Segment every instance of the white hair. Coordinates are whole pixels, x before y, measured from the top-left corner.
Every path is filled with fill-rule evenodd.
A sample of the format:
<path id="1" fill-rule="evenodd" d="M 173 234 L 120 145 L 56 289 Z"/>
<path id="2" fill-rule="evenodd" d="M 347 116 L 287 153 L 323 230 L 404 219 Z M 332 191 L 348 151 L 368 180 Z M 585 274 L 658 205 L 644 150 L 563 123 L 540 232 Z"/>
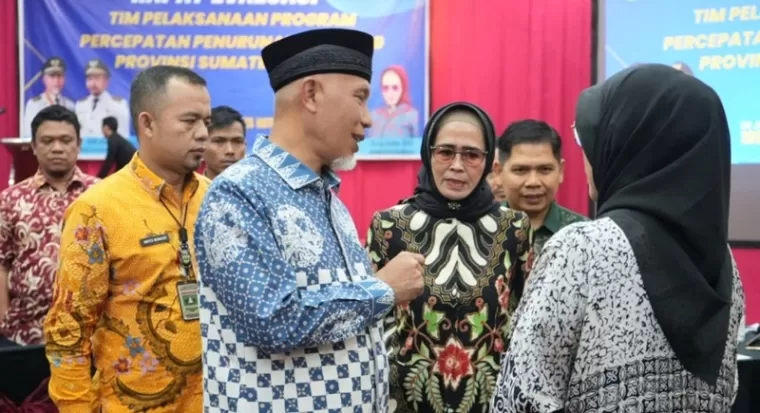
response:
<path id="1" fill-rule="evenodd" d="M 354 169 L 357 165 L 357 159 L 355 155 L 350 155 L 352 156 L 342 157 L 332 161 L 330 166 L 332 170 L 339 171 L 349 171 Z"/>

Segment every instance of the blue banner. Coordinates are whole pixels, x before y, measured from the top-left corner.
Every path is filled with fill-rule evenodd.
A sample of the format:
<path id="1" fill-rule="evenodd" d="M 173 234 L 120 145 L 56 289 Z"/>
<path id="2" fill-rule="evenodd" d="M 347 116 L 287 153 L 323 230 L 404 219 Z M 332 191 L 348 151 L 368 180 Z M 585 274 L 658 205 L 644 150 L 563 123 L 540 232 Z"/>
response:
<path id="1" fill-rule="evenodd" d="M 605 47 L 603 76 L 608 77 L 626 67 L 639 63 L 661 63 L 671 65 L 695 76 L 715 89 L 721 98 L 728 117 L 732 139 L 732 164 L 760 164 L 760 106 L 758 99 L 760 88 L 760 4 L 741 0 L 701 0 L 679 1 L 631 0 L 605 0 L 604 5 L 603 39 Z"/>
<path id="2" fill-rule="evenodd" d="M 22 138 L 30 138 L 30 121 L 43 108 L 53 103 L 63 104 L 76 111 L 82 125 L 82 159 L 104 159 L 107 146 L 101 130 L 102 119 L 107 116 L 117 117 L 120 133 L 136 143 L 128 110 L 129 86 L 135 75 L 146 68 L 157 65 L 176 65 L 192 69 L 207 79 L 213 106 L 228 105 L 242 112 L 248 127 L 249 146 L 257 134 L 267 134 L 272 124 L 274 98 L 260 54 L 262 48 L 281 37 L 307 30 L 329 27 L 352 28 L 375 35 L 375 53 L 373 63 L 372 94 L 369 102 L 373 123 L 360 147 L 359 159 L 418 159 L 423 125 L 428 113 L 428 6 L 426 0 L 395 0 L 373 1 L 335 0 L 22 0 L 23 66 Z M 93 63 L 98 58 L 103 65 Z"/>

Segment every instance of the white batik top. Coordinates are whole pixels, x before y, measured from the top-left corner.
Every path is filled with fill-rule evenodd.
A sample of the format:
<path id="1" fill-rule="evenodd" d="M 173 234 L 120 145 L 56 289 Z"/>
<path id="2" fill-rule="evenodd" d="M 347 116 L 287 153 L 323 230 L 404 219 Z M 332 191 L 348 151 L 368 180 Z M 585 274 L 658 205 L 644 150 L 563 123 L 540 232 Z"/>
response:
<path id="1" fill-rule="evenodd" d="M 514 333 L 508 352 L 504 357 L 492 406 L 493 413 L 547 413 L 559 411 L 570 413 L 612 412 L 659 413 L 729 413 L 738 388 L 737 371 L 737 333 L 744 310 L 744 294 L 735 264 L 732 302 L 726 348 L 717 384 L 710 386 L 684 369 L 666 339 L 655 317 L 646 293 L 634 253 L 623 231 L 609 217 L 594 221 L 574 224 L 561 230 L 547 242 L 527 282 L 527 287 L 512 324 Z"/>

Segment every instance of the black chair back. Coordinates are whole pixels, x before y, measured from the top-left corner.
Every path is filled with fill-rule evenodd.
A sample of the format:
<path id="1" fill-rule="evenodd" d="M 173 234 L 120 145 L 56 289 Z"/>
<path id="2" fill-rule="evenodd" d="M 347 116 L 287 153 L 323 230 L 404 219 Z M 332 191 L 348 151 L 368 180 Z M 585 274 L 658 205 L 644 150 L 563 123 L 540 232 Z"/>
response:
<path id="1" fill-rule="evenodd" d="M 0 393 L 19 406 L 31 393 L 37 389 L 44 380 L 50 376 L 50 367 L 45 355 L 44 345 L 33 345 L 31 346 L 20 346 L 0 347 L 0 389 Z"/>

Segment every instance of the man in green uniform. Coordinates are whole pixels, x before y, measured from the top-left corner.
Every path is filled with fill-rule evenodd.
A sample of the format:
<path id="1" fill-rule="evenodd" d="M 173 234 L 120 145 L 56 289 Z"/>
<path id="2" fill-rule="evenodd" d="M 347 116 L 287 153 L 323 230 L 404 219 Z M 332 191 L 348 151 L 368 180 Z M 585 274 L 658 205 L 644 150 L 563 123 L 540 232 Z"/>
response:
<path id="1" fill-rule="evenodd" d="M 509 125 L 497 142 L 498 156 L 493 169 L 498 176 L 506 198 L 506 204 L 511 208 L 526 212 L 529 216 L 534 233 L 533 251 L 538 254 L 547 240 L 564 226 L 588 219 L 583 216 L 561 206 L 555 202 L 555 195 L 563 179 L 564 160 L 561 153 L 561 138 L 554 128 L 542 121 L 528 119 L 515 122 Z"/>

